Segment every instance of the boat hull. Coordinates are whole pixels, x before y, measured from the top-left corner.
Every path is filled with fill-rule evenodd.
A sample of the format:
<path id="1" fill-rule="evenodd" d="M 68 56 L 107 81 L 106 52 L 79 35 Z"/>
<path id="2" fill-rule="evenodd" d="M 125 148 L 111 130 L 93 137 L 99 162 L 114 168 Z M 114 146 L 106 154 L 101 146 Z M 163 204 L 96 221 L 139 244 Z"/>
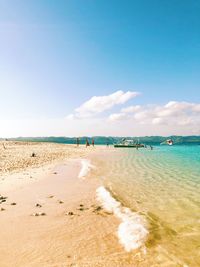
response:
<path id="1" fill-rule="evenodd" d="M 136 148 L 144 147 L 144 145 L 143 144 L 133 145 L 125 145 L 119 144 L 115 144 L 114 147 L 121 148 L 134 148 L 138 147 Z"/>

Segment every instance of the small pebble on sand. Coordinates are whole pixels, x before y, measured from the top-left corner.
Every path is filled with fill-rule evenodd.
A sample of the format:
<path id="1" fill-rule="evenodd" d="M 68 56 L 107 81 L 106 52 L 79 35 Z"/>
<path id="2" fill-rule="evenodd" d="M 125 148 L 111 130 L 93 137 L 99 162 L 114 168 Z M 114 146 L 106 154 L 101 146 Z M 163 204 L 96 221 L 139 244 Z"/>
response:
<path id="1" fill-rule="evenodd" d="M 35 213 L 31 214 L 31 216 L 39 216 L 39 214 L 38 213 Z"/>
<path id="2" fill-rule="evenodd" d="M 45 212 L 41 212 L 40 211 L 39 216 L 46 216 L 46 213 Z"/>
<path id="3" fill-rule="evenodd" d="M 84 211 L 84 209 L 85 208 L 81 207 L 77 210 Z"/>
<path id="4" fill-rule="evenodd" d="M 74 213 L 70 211 L 71 212 L 67 212 L 66 215 L 70 215 L 70 216 L 74 215 Z"/>
<path id="5" fill-rule="evenodd" d="M 18 203 L 13 202 L 9 205 L 16 205 Z"/>

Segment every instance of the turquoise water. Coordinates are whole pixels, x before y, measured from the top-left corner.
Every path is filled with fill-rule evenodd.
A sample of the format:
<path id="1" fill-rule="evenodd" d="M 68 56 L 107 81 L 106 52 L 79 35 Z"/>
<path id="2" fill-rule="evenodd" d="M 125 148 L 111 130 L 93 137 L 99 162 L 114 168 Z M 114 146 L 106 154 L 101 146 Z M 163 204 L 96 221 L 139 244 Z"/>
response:
<path id="1" fill-rule="evenodd" d="M 104 176 L 104 185 L 124 206 L 128 207 L 144 216 L 148 225 L 149 235 L 146 244 L 147 250 L 146 261 L 155 263 L 155 266 L 200 266 L 200 146 L 177 146 L 160 146 L 156 147 L 152 150 L 146 149 L 118 149 L 115 154 L 107 159 Z"/>

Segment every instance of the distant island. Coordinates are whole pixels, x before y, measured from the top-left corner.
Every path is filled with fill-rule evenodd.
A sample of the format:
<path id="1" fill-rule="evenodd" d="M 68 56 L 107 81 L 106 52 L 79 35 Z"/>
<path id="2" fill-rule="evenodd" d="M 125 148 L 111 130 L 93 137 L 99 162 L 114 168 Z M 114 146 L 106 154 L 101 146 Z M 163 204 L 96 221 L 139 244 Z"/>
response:
<path id="1" fill-rule="evenodd" d="M 95 136 L 91 137 L 85 136 L 81 136 L 83 137 L 79 137 L 80 143 L 81 144 L 85 144 L 87 138 L 90 144 L 93 138 L 95 142 L 95 144 L 100 145 L 110 144 L 111 145 L 118 142 L 123 138 L 139 140 L 140 143 L 143 143 L 147 145 L 158 145 L 163 142 L 167 139 L 172 139 L 175 145 L 200 145 L 200 136 L 149 136 L 139 137 L 131 136 L 127 137 L 101 136 Z M 57 137 L 51 136 L 53 137 L 24 137 L 10 138 L 4 139 L 6 138 L 0 138 L 0 140 L 15 141 L 21 141 L 42 142 L 50 142 L 57 143 L 72 144 L 76 144 L 77 137 Z"/>

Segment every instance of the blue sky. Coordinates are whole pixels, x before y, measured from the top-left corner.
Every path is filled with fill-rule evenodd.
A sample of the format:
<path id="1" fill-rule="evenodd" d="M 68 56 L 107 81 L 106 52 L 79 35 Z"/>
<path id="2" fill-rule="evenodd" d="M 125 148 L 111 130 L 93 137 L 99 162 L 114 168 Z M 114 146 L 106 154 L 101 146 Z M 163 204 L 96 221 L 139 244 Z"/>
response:
<path id="1" fill-rule="evenodd" d="M 81 0 L 54 1 L 50 0 L 31 0 L 27 1 L 13 0 L 0 0 L 0 119 L 4 130 L 0 129 L 0 136 L 33 135 L 67 135 L 96 134 L 130 135 L 135 133 L 139 135 L 152 134 L 200 134 L 200 130 L 195 126 L 199 117 L 197 113 L 200 96 L 200 1 L 183 1 L 174 0 L 166 1 L 154 0 L 150 1 L 138 0 L 127 1 Z M 122 104 L 114 104 L 109 108 L 85 118 L 76 115 L 68 121 L 68 115 L 76 113 L 75 109 L 80 107 L 94 96 L 108 96 L 120 90 L 141 93 L 136 97 L 132 97 Z M 107 122 L 112 114 L 122 114 L 121 109 L 132 105 L 141 105 L 140 112 L 153 113 L 152 117 L 147 121 L 135 121 L 137 115 L 135 110 L 131 116 L 121 116 L 126 122 L 118 120 L 108 130 L 104 132 L 101 125 Z M 165 118 L 168 128 L 156 110 L 165 109 L 169 101 L 175 101 L 180 109 L 177 119 L 182 123 L 175 131 L 171 122 L 174 117 Z M 130 123 L 138 124 L 137 130 L 129 127 Z M 157 117 L 157 124 L 151 123 Z M 120 130 L 123 123 L 124 131 Z M 188 104 L 182 107 L 183 102 Z"/>

